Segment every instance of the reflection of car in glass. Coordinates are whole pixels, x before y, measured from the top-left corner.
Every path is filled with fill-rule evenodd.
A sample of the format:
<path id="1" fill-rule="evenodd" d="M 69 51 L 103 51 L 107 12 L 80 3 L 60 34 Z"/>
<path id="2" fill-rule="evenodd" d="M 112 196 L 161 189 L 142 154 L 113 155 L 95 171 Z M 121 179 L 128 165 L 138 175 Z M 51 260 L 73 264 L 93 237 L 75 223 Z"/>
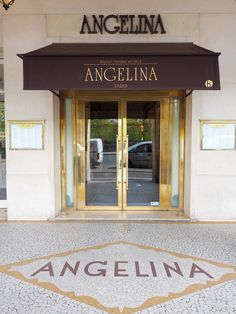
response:
<path id="1" fill-rule="evenodd" d="M 129 153 L 129 167 L 132 168 L 152 168 L 152 142 L 150 141 L 144 141 L 135 144 L 129 147 L 128 151 Z"/>
<path id="2" fill-rule="evenodd" d="M 91 139 L 90 140 L 90 164 L 91 168 L 94 168 L 99 165 L 103 162 L 103 143 L 101 138 L 93 138 Z"/>

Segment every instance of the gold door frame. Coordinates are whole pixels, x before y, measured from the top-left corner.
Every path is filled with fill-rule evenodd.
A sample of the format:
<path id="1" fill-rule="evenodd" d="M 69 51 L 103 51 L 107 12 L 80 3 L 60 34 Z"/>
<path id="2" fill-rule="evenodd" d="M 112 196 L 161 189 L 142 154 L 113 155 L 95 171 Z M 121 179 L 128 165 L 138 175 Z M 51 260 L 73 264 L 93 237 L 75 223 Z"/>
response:
<path id="1" fill-rule="evenodd" d="M 65 120 L 64 105 L 65 99 L 69 97 L 73 99 L 73 117 L 74 169 L 74 210 L 150 210 L 183 210 L 184 170 L 184 151 L 185 129 L 185 99 L 183 91 L 143 92 L 136 91 L 106 92 L 82 92 L 68 91 L 60 93 L 61 101 L 61 166 L 62 188 L 62 207 L 66 211 L 66 171 L 65 164 L 66 160 L 65 145 Z M 116 101 L 118 104 L 118 135 L 119 147 L 122 147 L 121 164 L 123 165 L 122 170 L 117 179 L 118 189 L 118 206 L 86 206 L 85 173 L 85 103 L 91 101 Z M 127 124 L 126 105 L 128 101 L 159 101 L 161 105 L 160 108 L 160 161 L 159 165 L 160 181 L 160 198 L 160 205 L 155 207 L 153 206 L 127 206 L 127 197 L 126 193 L 128 181 L 128 168 L 127 160 L 123 160 L 127 157 L 127 151 L 124 155 L 124 148 L 128 149 L 127 134 Z M 172 191 L 171 178 L 172 156 L 171 152 L 172 126 L 172 121 L 171 117 L 173 108 L 174 97 L 180 98 L 180 118 L 179 141 L 179 208 L 172 208 L 172 203 L 171 199 Z M 116 161 L 120 164 L 120 159 Z"/>

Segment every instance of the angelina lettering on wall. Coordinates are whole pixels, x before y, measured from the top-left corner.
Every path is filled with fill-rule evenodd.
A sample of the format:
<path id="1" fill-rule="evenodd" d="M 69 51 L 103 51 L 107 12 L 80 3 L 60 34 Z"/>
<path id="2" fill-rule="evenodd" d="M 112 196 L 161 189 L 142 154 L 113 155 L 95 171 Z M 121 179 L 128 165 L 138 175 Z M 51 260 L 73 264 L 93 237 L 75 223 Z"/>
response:
<path id="1" fill-rule="evenodd" d="M 103 33 L 113 34 L 117 33 L 122 34 L 165 34 L 166 32 L 161 16 L 162 15 L 122 15 L 112 14 L 107 16 L 101 15 L 93 15 L 89 17 L 84 15 L 82 24 L 80 34 L 105 34 Z"/>

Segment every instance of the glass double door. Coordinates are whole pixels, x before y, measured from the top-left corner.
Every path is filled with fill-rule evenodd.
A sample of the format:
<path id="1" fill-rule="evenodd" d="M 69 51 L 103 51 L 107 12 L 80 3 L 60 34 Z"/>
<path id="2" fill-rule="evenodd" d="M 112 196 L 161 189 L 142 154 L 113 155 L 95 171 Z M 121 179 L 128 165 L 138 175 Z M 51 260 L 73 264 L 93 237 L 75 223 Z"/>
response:
<path id="1" fill-rule="evenodd" d="M 159 181 L 160 119 L 160 102 L 156 101 L 128 101 L 124 102 L 106 101 L 94 101 L 85 103 L 85 205 L 91 207 L 115 207 L 124 209 L 131 206 L 140 207 L 155 207 L 159 206 Z"/>
<path id="2" fill-rule="evenodd" d="M 62 175 L 62 203 L 64 209 L 91 210 L 148 210 L 183 209 L 183 162 L 184 140 L 184 127 L 183 110 L 180 97 L 155 97 L 151 96 L 139 97 L 107 97 L 101 98 L 95 96 L 85 98 L 76 96 L 70 97 L 66 96 L 62 102 L 61 113 Z"/>

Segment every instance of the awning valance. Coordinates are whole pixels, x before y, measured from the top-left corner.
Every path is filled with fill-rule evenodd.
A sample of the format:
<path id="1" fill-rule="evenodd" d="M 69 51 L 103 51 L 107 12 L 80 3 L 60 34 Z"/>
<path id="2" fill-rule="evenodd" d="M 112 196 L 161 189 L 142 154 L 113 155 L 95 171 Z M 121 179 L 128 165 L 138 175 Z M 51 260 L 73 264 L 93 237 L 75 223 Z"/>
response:
<path id="1" fill-rule="evenodd" d="M 218 58 L 219 54 L 198 46 L 192 43 L 95 43 L 91 44 L 63 43 L 56 43 L 25 54 L 17 54 L 23 59 L 24 75 L 24 89 L 29 90 L 111 90 L 115 89 L 136 90 L 165 90 L 169 89 L 190 90 L 216 90 L 220 89 L 220 84 Z"/>

